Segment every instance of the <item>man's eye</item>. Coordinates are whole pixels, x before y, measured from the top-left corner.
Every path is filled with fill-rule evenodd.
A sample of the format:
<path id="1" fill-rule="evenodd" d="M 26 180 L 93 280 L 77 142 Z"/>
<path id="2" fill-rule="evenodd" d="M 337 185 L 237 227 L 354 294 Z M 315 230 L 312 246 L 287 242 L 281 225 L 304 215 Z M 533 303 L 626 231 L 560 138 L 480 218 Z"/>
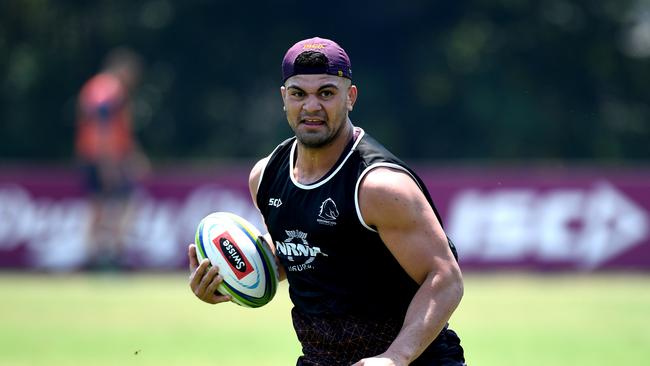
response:
<path id="1" fill-rule="evenodd" d="M 321 96 L 325 97 L 329 97 L 333 95 L 333 93 L 332 92 L 328 90 L 325 90 L 321 92 Z"/>
<path id="2" fill-rule="evenodd" d="M 295 91 L 291 93 L 292 96 L 297 97 L 301 97 L 305 94 L 304 93 L 299 91 Z"/>

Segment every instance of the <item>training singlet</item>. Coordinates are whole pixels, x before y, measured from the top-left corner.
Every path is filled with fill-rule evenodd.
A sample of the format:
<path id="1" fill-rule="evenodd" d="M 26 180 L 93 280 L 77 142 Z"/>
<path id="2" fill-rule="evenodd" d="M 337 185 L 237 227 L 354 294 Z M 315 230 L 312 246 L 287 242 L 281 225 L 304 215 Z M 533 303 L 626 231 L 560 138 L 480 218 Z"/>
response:
<path id="1" fill-rule="evenodd" d="M 424 184 L 418 176 L 390 152 L 359 128 L 354 128 L 358 136 L 352 140 L 334 167 L 320 180 L 311 184 L 302 184 L 295 180 L 291 172 L 294 165 L 296 142 L 295 137 L 282 142 L 271 154 L 260 180 L 256 202 L 275 245 L 277 256 L 286 271 L 291 299 L 297 310 L 305 314 L 343 314 L 375 319 L 398 316 L 402 317 L 419 286 L 403 269 L 381 240 L 376 230 L 366 224 L 361 216 L 358 199 L 359 183 L 366 174 L 376 167 L 388 167 L 406 172 L 416 181 L 440 220 L 438 213 Z M 455 256 L 455 248 L 450 244 Z"/>

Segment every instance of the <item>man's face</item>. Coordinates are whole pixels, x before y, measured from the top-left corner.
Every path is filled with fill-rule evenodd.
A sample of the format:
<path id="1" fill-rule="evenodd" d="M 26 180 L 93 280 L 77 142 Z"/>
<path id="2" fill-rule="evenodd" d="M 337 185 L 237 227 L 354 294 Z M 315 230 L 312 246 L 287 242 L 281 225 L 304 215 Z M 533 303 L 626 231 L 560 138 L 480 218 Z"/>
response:
<path id="1" fill-rule="evenodd" d="M 347 121 L 348 112 L 352 110 L 357 94 L 356 88 L 349 79 L 325 74 L 317 74 L 315 75 L 296 75 L 289 78 L 281 89 L 282 96 L 285 106 L 287 119 L 299 142 L 308 147 L 315 148 L 327 145 L 337 137 Z"/>

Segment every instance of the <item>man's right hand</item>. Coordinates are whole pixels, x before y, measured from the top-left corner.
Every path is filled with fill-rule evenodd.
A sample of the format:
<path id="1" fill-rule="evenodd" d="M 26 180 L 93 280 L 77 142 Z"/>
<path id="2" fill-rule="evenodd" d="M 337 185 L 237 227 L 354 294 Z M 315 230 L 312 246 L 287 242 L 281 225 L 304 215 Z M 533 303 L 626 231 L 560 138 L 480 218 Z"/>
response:
<path id="1" fill-rule="evenodd" d="M 207 303 L 214 304 L 229 301 L 232 299 L 229 295 L 222 295 L 216 291 L 217 287 L 223 282 L 223 277 L 219 273 L 219 268 L 215 266 L 210 267 L 210 263 L 209 259 L 205 259 L 199 263 L 196 253 L 196 245 L 191 243 L 188 247 L 189 266 L 190 272 L 189 283 L 192 291 L 199 299 Z"/>

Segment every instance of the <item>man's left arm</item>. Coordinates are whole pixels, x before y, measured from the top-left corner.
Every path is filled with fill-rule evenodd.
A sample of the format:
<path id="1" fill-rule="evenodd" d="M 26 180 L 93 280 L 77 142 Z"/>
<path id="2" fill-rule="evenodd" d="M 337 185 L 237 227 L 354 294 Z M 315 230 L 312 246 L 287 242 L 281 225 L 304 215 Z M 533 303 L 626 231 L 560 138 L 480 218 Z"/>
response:
<path id="1" fill-rule="evenodd" d="M 463 293 L 463 283 L 460 269 L 449 247 L 446 236 L 430 205 L 416 183 L 407 173 L 387 168 L 377 168 L 368 173 L 361 183 L 359 194 L 359 204 L 364 221 L 371 227 L 375 227 L 384 243 L 410 277 L 420 285 L 419 289 L 414 296 L 408 308 L 403 325 L 398 335 L 386 352 L 371 358 L 361 360 L 356 365 L 406 365 L 413 361 L 429 346 L 442 330 L 461 300 Z"/>

